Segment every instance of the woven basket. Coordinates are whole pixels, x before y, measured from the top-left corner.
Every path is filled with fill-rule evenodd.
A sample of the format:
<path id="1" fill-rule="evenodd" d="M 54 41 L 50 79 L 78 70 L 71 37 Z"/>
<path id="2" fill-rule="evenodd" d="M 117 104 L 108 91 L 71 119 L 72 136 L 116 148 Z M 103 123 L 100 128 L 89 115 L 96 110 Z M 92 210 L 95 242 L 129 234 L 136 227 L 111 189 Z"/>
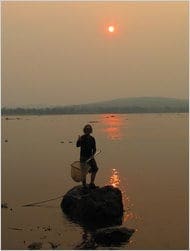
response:
<path id="1" fill-rule="evenodd" d="M 76 161 L 72 163 L 71 166 L 71 175 L 72 179 L 76 182 L 80 182 L 82 181 L 82 177 L 87 175 L 88 171 L 89 171 L 90 167 L 87 163 L 81 163 L 80 161 Z"/>

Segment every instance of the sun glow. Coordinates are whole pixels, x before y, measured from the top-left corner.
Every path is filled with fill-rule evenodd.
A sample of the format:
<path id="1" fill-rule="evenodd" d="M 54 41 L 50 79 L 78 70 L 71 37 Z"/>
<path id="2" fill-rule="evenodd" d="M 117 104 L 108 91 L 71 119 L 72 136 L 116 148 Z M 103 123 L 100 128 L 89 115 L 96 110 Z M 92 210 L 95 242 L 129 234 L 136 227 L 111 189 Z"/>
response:
<path id="1" fill-rule="evenodd" d="M 111 34 L 112 33 L 115 31 L 115 27 L 111 25 L 109 27 L 108 25 L 108 30 Z"/>
<path id="2" fill-rule="evenodd" d="M 101 121 L 103 125 L 102 131 L 106 132 L 108 138 L 112 140 L 120 140 L 124 137 L 123 136 L 122 130 L 124 122 L 124 118 L 118 114 L 116 115 L 109 114 L 105 114 L 101 116 Z"/>

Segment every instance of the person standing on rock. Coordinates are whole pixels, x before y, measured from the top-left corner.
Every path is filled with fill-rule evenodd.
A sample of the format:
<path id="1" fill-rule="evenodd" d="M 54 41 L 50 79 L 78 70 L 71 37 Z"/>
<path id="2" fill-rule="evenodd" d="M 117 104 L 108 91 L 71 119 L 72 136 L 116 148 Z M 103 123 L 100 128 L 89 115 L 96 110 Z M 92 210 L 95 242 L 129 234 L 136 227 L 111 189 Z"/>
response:
<path id="1" fill-rule="evenodd" d="M 92 127 L 90 124 L 86 124 L 83 129 L 84 135 L 80 136 L 79 134 L 79 136 L 75 146 L 80 147 L 80 162 L 83 163 L 90 158 L 96 153 L 96 143 L 95 138 L 90 135 L 93 131 Z M 94 183 L 96 175 L 96 174 L 98 170 L 97 164 L 94 158 L 92 158 L 88 163 L 88 164 L 90 167 L 89 171 L 87 172 L 91 173 L 91 181 L 89 185 L 90 188 L 94 188 L 96 187 Z M 83 187 L 86 187 L 86 175 L 83 175 L 82 181 L 83 185 Z"/>

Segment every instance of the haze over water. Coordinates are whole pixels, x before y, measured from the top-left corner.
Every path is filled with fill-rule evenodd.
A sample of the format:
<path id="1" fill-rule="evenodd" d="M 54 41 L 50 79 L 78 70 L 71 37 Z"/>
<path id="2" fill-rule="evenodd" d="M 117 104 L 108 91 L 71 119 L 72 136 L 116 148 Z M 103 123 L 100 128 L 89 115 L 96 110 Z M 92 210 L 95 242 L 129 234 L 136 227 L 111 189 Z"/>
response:
<path id="1" fill-rule="evenodd" d="M 27 249 L 28 245 L 35 241 L 43 243 L 43 249 L 51 249 L 51 242 L 58 245 L 58 249 L 75 249 L 90 236 L 81 226 L 68 220 L 62 212 L 60 206 L 61 198 L 33 207 L 21 207 L 25 204 L 46 200 L 64 195 L 71 188 L 76 185 L 70 176 L 70 164 L 79 158 L 79 149 L 76 148 L 75 143 L 85 124 L 92 123 L 98 148 L 103 152 L 96 157 L 99 168 L 96 184 L 100 186 L 110 184 L 121 189 L 125 211 L 123 225 L 136 230 L 128 243 L 112 248 L 119 249 L 188 249 L 188 114 L 183 113 L 163 114 L 124 114 L 25 116 L 11 116 L 7 119 L 2 115 L 2 202 L 8 203 L 8 208 L 2 208 L 2 249 Z M 42 105 L 46 106 L 79 104 L 131 97 L 157 97 L 188 98 L 189 5 L 187 1 L 96 2 L 41 2 L 3 1 L 1 5 L 2 9 L 2 106 L 13 107 L 17 106 Z M 114 32 L 108 33 L 108 26 L 114 27 Z M 98 246 L 98 250 L 111 248 Z"/>
<path id="2" fill-rule="evenodd" d="M 150 96 L 180 98 L 188 98 L 188 65 L 189 31 L 188 1 L 162 1 L 92 2 L 20 2 L 2 1 L 2 106 L 43 105 L 65 105 L 95 102 L 128 97 Z M 114 25 L 116 31 L 110 34 L 107 30 L 108 25 Z"/>
<path id="3" fill-rule="evenodd" d="M 97 149 L 101 149 L 102 153 L 96 157 L 99 168 L 96 181 L 97 185 L 102 186 L 108 184 L 118 187 L 122 190 L 125 210 L 123 225 L 136 230 L 129 242 L 114 249 L 188 249 L 188 114 L 112 114 L 101 114 L 99 115 L 73 115 L 51 116 L 23 116 L 19 117 L 11 116 L 9 120 L 2 116 L 2 201 L 8 203 L 8 209 L 2 209 L 2 249 L 26 249 L 29 244 L 34 241 L 43 242 L 43 249 L 50 249 L 49 242 L 60 243 L 59 249 L 73 249 L 82 242 L 85 235 L 82 227 L 69 221 L 62 212 L 60 206 L 61 199 L 45 203 L 37 207 L 20 207 L 24 204 L 50 199 L 64 194 L 75 185 L 70 176 L 70 164 L 74 161 L 79 159 L 79 150 L 75 145 L 78 135 L 82 133 L 82 129 L 85 124 L 90 122 L 95 130 L 93 134 L 97 142 Z M 110 248 L 98 246 L 98 249 L 108 249 Z"/>

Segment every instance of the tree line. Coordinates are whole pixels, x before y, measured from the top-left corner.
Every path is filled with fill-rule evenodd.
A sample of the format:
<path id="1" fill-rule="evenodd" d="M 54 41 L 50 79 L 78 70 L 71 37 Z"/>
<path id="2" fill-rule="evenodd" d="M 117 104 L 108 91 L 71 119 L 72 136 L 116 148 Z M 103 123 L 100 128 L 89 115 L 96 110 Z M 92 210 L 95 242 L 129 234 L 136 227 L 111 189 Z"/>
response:
<path id="1" fill-rule="evenodd" d="M 150 107 L 133 106 L 123 107 L 102 107 L 96 106 L 92 107 L 76 105 L 75 106 L 61 107 L 57 107 L 35 108 L 6 108 L 4 107 L 1 109 L 2 115 L 40 115 L 61 114 L 91 114 L 112 113 L 184 113 L 189 111 L 188 106 L 175 106 L 169 107 L 171 106 Z"/>

